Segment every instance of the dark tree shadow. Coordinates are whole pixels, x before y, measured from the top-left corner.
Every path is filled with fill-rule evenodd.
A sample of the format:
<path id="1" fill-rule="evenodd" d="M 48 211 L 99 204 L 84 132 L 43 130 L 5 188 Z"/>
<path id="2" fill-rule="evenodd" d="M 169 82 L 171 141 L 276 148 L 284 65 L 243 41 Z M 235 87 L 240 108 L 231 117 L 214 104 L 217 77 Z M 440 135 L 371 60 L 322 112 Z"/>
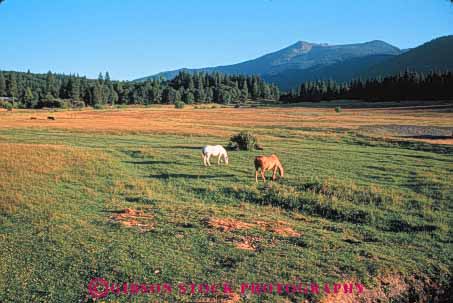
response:
<path id="1" fill-rule="evenodd" d="M 146 177 L 151 178 L 162 179 L 177 178 L 198 179 L 215 179 L 222 178 L 232 177 L 236 176 L 232 174 L 212 175 L 194 175 L 190 174 L 174 173 L 163 173 L 165 174 L 155 175 L 149 175 Z"/>
<path id="2" fill-rule="evenodd" d="M 127 197 L 124 199 L 128 202 L 135 203 L 154 204 L 154 201 L 146 197 L 137 196 L 135 197 Z"/>
<path id="3" fill-rule="evenodd" d="M 438 140 L 453 139 L 453 136 L 449 136 L 433 135 L 414 135 L 412 136 L 401 136 L 401 138 L 405 138 L 420 139 L 425 139 Z"/>
<path id="4" fill-rule="evenodd" d="M 202 151 L 200 150 L 204 147 L 200 146 L 169 146 L 164 148 L 175 149 L 185 149 L 198 150 Z"/>
<path id="5" fill-rule="evenodd" d="M 160 160 L 147 160 L 143 161 L 123 161 L 124 163 L 135 164 L 145 165 L 160 164 L 181 164 L 179 163 L 174 161 Z"/>

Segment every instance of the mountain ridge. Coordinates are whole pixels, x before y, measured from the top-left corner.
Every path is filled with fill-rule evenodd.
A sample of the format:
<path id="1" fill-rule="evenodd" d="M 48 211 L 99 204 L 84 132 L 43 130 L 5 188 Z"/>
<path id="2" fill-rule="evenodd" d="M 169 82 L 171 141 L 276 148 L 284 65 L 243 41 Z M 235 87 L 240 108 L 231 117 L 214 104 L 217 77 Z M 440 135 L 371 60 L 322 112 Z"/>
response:
<path id="1" fill-rule="evenodd" d="M 453 35 L 449 35 L 447 36 L 443 36 L 424 43 L 417 47 L 408 50 L 399 55 L 382 62 L 372 67 L 365 73 L 362 76 L 366 78 L 381 76 L 386 76 L 398 73 L 407 70 L 422 72 L 430 72 L 434 70 L 439 70 L 443 71 L 448 70 L 453 71 Z"/>
<path id="2" fill-rule="evenodd" d="M 325 43 L 313 43 L 301 40 L 281 49 L 261 56 L 254 59 L 248 60 L 234 64 L 200 68 L 184 68 L 161 72 L 154 75 L 140 78 L 133 81 L 143 81 L 150 79 L 162 77 L 166 79 L 171 79 L 183 70 L 190 73 L 199 72 L 219 72 L 227 74 L 256 74 L 260 76 L 278 74 L 285 70 L 298 69 L 303 70 L 318 65 L 327 65 L 336 63 L 353 58 L 375 55 L 397 55 L 401 53 L 400 49 L 390 44 L 380 40 L 375 40 L 359 43 L 332 45 Z"/>

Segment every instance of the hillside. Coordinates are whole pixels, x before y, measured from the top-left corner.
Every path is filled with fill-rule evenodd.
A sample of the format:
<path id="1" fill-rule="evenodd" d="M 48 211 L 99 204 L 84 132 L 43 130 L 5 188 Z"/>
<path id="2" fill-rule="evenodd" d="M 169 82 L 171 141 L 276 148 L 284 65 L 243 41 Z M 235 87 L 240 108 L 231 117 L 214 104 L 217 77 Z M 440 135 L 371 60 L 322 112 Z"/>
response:
<path id="1" fill-rule="evenodd" d="M 446 70 L 453 70 L 453 58 L 452 54 L 453 50 L 453 35 L 435 39 L 420 46 L 412 49 L 406 52 L 382 62 L 370 68 L 370 69 L 362 75 L 368 77 L 372 77 L 396 74 L 407 69 L 419 72 L 429 72 L 435 70 L 445 71 Z"/>
<path id="2" fill-rule="evenodd" d="M 319 65 L 304 69 L 289 69 L 273 75 L 264 75 L 263 79 L 268 82 L 276 84 L 281 90 L 289 90 L 296 87 L 306 81 L 325 80 L 329 80 L 331 79 L 340 82 L 346 82 L 360 75 L 371 67 L 386 60 L 393 57 L 393 55 L 372 55 L 369 56 L 354 58 L 329 65 Z"/>
<path id="3" fill-rule="evenodd" d="M 197 69 L 183 69 L 190 73 L 199 72 L 219 72 L 227 74 L 255 74 L 260 75 L 264 78 L 274 77 L 286 70 L 299 70 L 330 65 L 355 58 L 379 55 L 397 55 L 402 52 L 396 47 L 382 41 L 376 41 L 354 44 L 338 45 L 318 44 L 301 41 L 275 52 L 260 57 L 255 59 L 236 64 L 222 66 L 201 68 Z M 152 76 L 137 79 L 136 81 L 143 81 L 147 79 L 161 77 L 169 79 L 175 76 L 181 70 L 165 71 Z M 283 87 L 287 84 L 282 83 Z"/>

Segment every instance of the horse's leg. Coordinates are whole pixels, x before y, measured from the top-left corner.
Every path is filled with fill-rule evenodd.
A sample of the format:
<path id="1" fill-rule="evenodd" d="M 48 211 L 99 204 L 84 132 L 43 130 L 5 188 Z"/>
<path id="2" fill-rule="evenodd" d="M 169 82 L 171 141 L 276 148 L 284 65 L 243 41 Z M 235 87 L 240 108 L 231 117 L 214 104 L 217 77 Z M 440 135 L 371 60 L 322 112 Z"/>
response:
<path id="1" fill-rule="evenodd" d="M 204 166 L 208 165 L 207 164 L 206 161 L 206 155 L 202 154 L 202 157 Z"/>
<path id="2" fill-rule="evenodd" d="M 261 175 L 264 183 L 265 181 L 266 183 L 265 173 L 265 169 L 261 168 Z"/>
<path id="3" fill-rule="evenodd" d="M 211 166 L 210 160 L 211 154 L 208 154 L 207 159 L 208 166 Z"/>
<path id="4" fill-rule="evenodd" d="M 220 165 L 220 161 L 222 156 L 223 155 L 219 154 L 218 159 L 218 165 Z"/>
<path id="5" fill-rule="evenodd" d="M 257 184 L 258 182 L 258 175 L 259 173 L 257 168 L 255 172 L 255 178 Z"/>
<path id="6" fill-rule="evenodd" d="M 276 166 L 273 170 L 273 174 L 272 179 L 274 182 L 276 179 L 277 168 Z"/>

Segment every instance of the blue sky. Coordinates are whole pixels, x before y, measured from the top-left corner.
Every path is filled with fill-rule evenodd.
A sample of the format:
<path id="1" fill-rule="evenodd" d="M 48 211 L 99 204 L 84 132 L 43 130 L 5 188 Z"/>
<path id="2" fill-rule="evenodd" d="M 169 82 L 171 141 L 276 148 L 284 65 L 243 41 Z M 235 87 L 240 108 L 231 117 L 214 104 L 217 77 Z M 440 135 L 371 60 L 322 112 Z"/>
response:
<path id="1" fill-rule="evenodd" d="M 167 70 L 185 67 L 202 67 L 237 63 L 280 49 L 300 40 L 323 43 L 336 44 L 363 42 L 376 39 L 383 40 L 402 48 L 413 47 L 437 37 L 453 33 L 453 6 L 446 0 L 320 0 L 314 1 L 296 0 L 130 0 L 6 0 L 0 7 L 0 69 L 39 72 L 77 73 L 95 78 L 100 71 L 108 71 L 113 79 L 129 80 Z"/>

